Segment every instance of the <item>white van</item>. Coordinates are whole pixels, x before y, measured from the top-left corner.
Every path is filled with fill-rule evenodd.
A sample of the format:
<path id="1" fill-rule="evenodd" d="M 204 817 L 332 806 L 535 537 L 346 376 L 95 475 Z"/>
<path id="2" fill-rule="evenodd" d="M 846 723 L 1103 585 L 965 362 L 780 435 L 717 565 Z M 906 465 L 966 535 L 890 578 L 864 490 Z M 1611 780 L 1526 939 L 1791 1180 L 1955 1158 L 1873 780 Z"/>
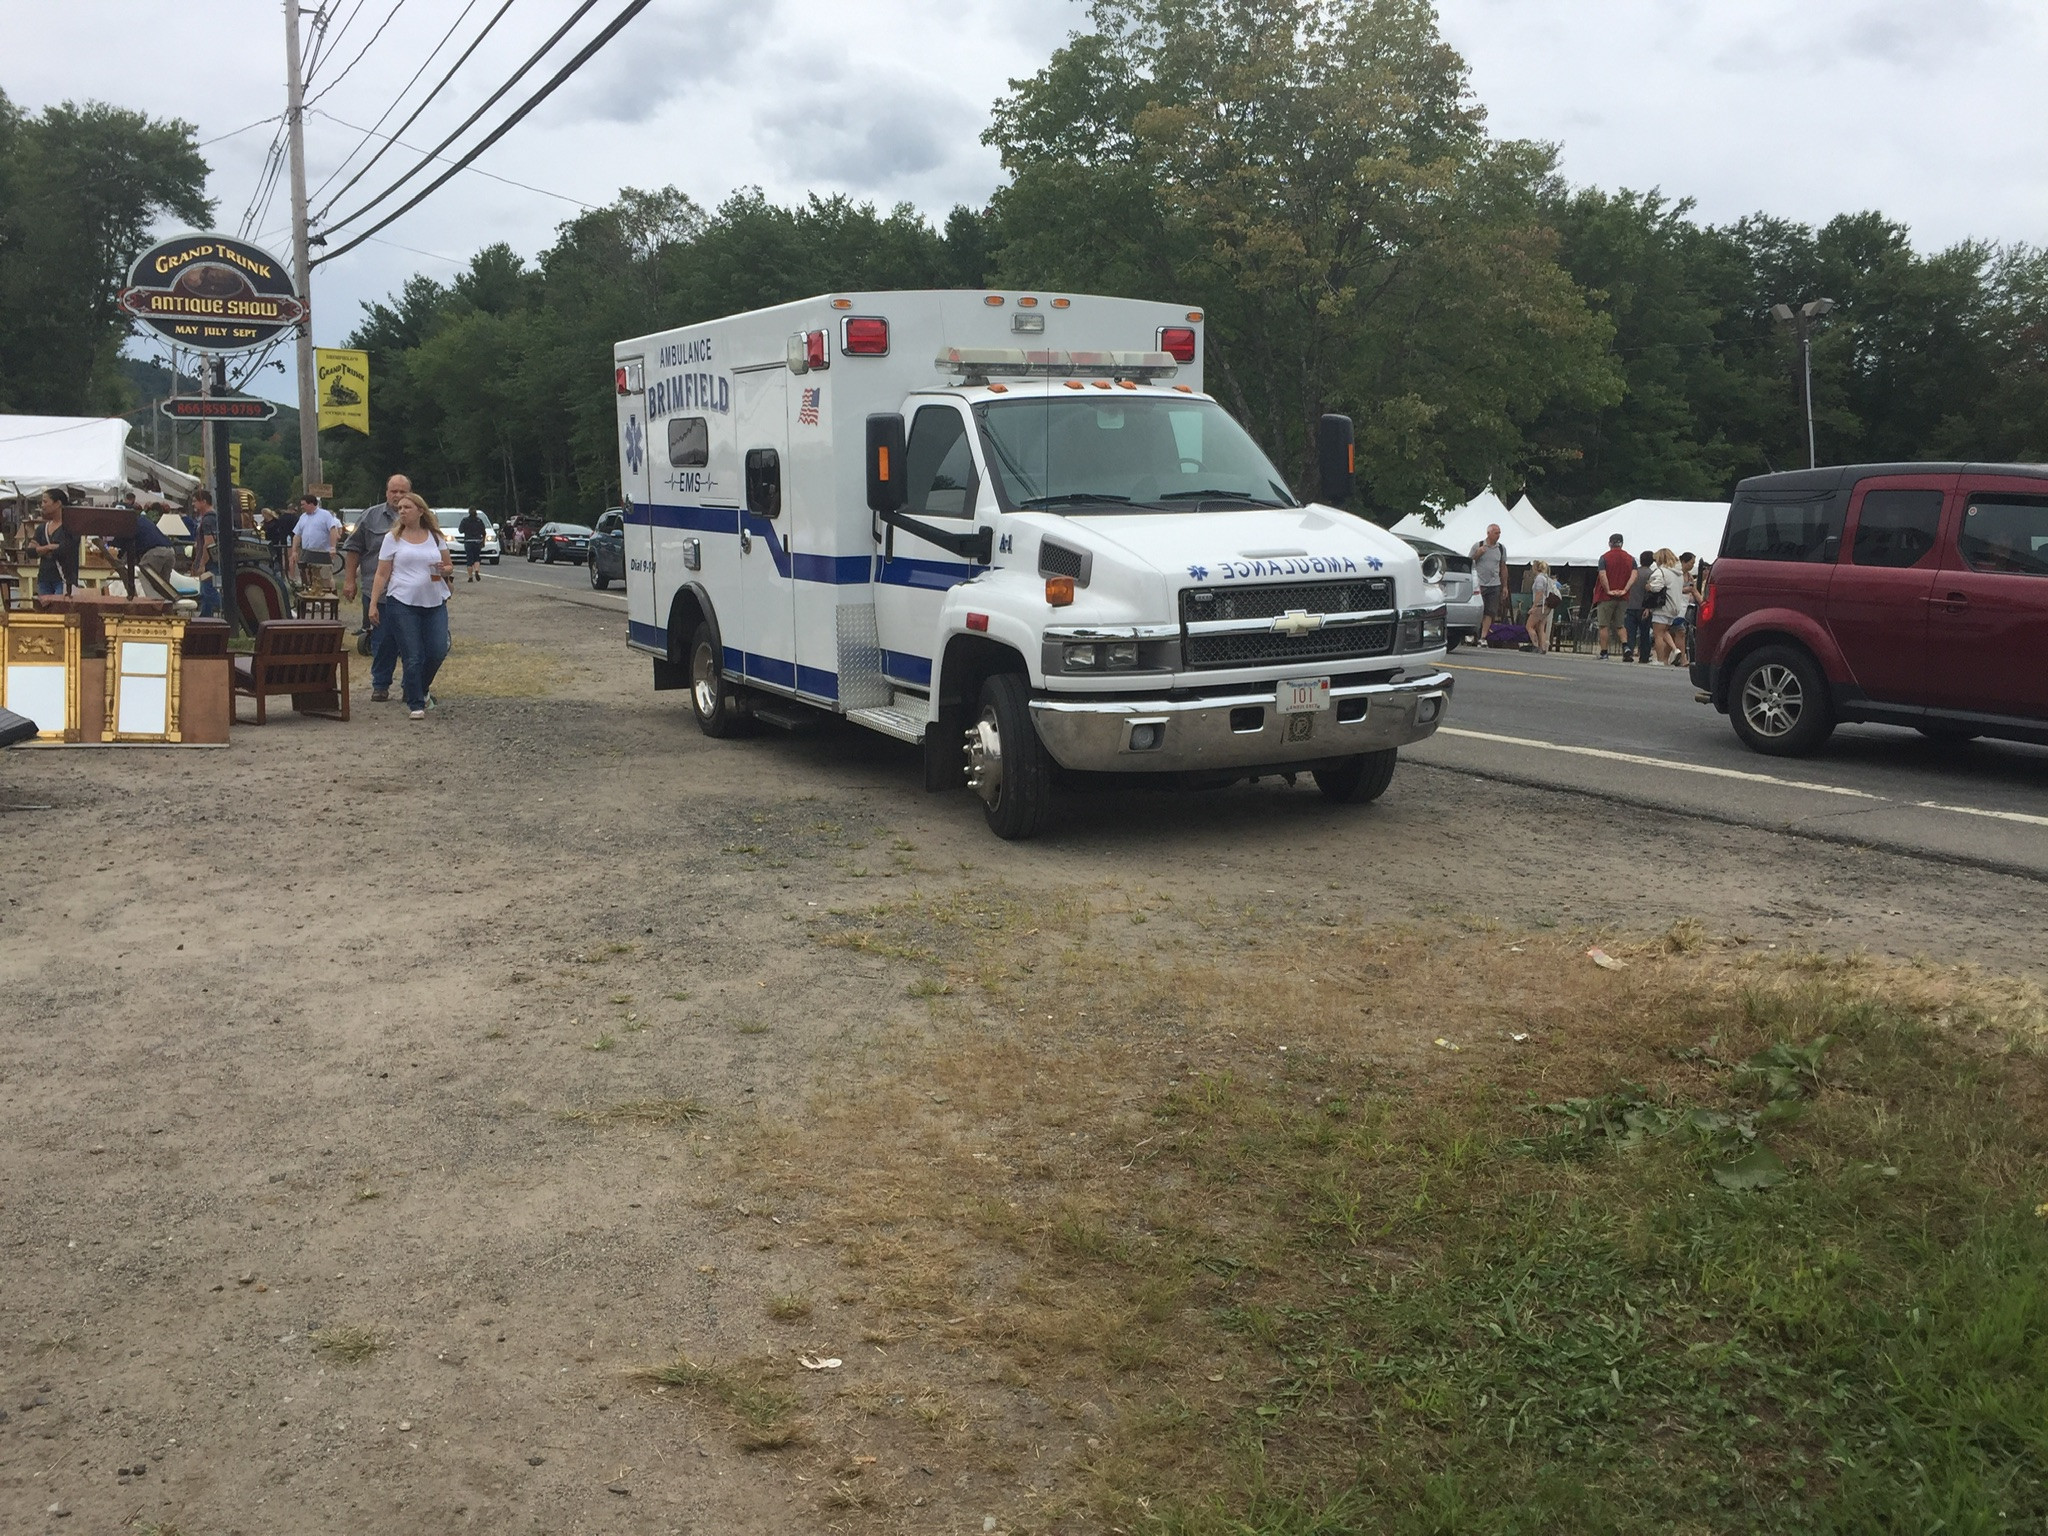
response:
<path id="1" fill-rule="evenodd" d="M 1333 506 L 1302 503 L 1249 435 L 1203 389 L 1204 317 L 1182 306 L 1115 298 L 953 290 L 829 295 L 618 343 L 615 362 L 630 643 L 653 655 L 656 688 L 688 688 L 700 728 L 723 737 L 753 718 L 788 725 L 820 709 L 923 747 L 927 788 L 973 787 L 998 835 L 1026 838 L 1043 826 L 1055 774 L 1171 775 L 1191 784 L 1306 770 L 1332 799 L 1367 802 L 1387 788 L 1398 747 L 1433 734 L 1449 702 L 1440 570 L 1389 533 Z M 1351 423 L 1326 415 L 1317 440 L 1326 502 L 1350 495 Z"/>

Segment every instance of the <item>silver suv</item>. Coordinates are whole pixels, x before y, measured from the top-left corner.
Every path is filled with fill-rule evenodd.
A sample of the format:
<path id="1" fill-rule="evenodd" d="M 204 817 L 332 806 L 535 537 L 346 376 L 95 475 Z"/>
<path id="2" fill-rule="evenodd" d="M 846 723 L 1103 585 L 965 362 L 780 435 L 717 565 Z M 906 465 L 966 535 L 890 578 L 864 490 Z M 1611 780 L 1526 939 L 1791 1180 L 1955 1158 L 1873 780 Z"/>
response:
<path id="1" fill-rule="evenodd" d="M 1425 539 L 1403 535 L 1404 540 L 1420 555 L 1437 554 L 1442 560 L 1445 571 L 1440 583 L 1446 602 L 1446 648 L 1453 651 L 1462 643 L 1476 642 L 1483 616 L 1483 602 L 1479 595 L 1470 556 Z"/>

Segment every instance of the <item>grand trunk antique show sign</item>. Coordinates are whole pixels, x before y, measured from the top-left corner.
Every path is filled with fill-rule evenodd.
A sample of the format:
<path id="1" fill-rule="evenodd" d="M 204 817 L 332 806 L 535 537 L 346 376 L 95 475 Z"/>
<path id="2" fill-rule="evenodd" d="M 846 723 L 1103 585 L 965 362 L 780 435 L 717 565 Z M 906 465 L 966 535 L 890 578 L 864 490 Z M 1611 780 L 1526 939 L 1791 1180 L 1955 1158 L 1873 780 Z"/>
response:
<path id="1" fill-rule="evenodd" d="M 136 259 L 120 299 L 123 310 L 177 345 L 210 352 L 236 352 L 263 345 L 301 320 L 305 312 L 286 264 L 255 244 L 214 233 L 185 234 L 156 245 Z"/>

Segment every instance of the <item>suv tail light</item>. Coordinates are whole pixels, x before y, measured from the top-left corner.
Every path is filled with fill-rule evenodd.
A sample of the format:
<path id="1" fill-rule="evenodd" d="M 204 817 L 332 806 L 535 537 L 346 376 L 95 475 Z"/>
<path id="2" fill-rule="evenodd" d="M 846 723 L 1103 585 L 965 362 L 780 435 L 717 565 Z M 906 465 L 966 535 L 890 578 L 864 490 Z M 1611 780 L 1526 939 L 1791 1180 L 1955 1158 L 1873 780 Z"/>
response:
<path id="1" fill-rule="evenodd" d="M 889 324 L 885 318 L 848 316 L 842 320 L 842 351 L 849 356 L 883 356 L 889 353 Z"/>
<path id="2" fill-rule="evenodd" d="M 1162 327 L 1157 334 L 1158 350 L 1167 353 L 1178 363 L 1193 364 L 1196 356 L 1196 331 L 1191 327 Z"/>
<path id="3" fill-rule="evenodd" d="M 1714 615 L 1716 599 L 1716 593 L 1714 587 L 1710 584 L 1697 616 L 1698 625 L 1702 628 L 1711 623 Z"/>

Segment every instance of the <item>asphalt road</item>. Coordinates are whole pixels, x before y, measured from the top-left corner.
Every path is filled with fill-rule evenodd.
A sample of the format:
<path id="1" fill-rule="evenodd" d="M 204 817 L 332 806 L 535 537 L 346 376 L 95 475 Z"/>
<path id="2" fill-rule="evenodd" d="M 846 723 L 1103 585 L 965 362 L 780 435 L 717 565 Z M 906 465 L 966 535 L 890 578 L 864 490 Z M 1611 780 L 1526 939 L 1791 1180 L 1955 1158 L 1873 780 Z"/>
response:
<path id="1" fill-rule="evenodd" d="M 1619 802 L 1838 841 L 1890 848 L 2048 879 L 2048 748 L 1993 741 L 1941 746 L 1907 730 L 1876 726 L 1842 726 L 1818 755 L 1796 760 L 1751 754 L 1712 705 L 1697 702 L 1684 669 L 1602 662 L 1590 655 L 1460 650 L 1449 659 L 1458 684 L 1449 720 L 1432 740 L 1404 751 L 1404 760 L 1505 781 L 1551 787 Z M 1513 829 L 1503 829 L 1503 859 L 1513 867 Z M 1618 811 L 1614 831 L 1627 836 L 1626 811 Z"/>
<path id="2" fill-rule="evenodd" d="M 1821 754 L 1805 759 L 1763 758 L 1740 745 L 1724 716 L 1699 702 L 1684 669 L 1601 662 L 1590 653 L 1531 654 L 1464 648 L 1449 659 L 1458 684 L 1449 720 L 1431 740 L 1403 752 L 1405 762 L 1615 802 L 1615 835 L 1628 836 L 1627 807 L 1636 806 L 1849 844 L 1864 844 L 2048 880 L 2048 748 L 1989 741 L 1943 746 L 1896 727 L 1840 727 Z M 624 611 L 622 592 L 591 590 L 585 566 L 531 564 L 515 558 L 485 569 L 486 579 L 606 610 Z M 1502 863 L 1514 869 L 1515 830 L 1502 828 Z"/>

